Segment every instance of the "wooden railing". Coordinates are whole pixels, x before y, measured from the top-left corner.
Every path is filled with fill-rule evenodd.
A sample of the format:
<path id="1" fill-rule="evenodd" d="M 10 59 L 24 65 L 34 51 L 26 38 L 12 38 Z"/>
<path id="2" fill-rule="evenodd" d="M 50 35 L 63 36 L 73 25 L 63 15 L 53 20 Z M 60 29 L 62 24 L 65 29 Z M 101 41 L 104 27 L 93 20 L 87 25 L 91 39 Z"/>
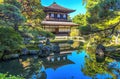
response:
<path id="1" fill-rule="evenodd" d="M 64 19 L 52 18 L 47 18 L 44 20 L 49 21 L 60 21 L 69 22 L 73 22 L 70 20 Z"/>
<path id="2" fill-rule="evenodd" d="M 84 38 L 80 36 L 57 36 L 56 35 L 55 40 L 73 40 L 78 41 L 85 42 Z"/>

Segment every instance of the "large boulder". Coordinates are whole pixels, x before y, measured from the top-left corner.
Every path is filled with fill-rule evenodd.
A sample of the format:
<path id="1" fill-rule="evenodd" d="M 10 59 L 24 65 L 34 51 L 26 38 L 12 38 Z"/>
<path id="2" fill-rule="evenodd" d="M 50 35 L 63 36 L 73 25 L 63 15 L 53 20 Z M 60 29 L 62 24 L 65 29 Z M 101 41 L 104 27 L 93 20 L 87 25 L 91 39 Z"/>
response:
<path id="1" fill-rule="evenodd" d="M 101 44 L 99 44 L 96 49 L 96 61 L 99 62 L 103 62 L 105 59 L 105 50 L 106 52 L 105 47 Z"/>
<path id="2" fill-rule="evenodd" d="M 102 54 L 103 56 L 106 51 L 105 47 L 101 44 L 99 44 L 96 49 L 96 55 L 100 55 L 101 56 Z"/>
<path id="3" fill-rule="evenodd" d="M 3 59 L 6 60 L 10 59 L 14 59 L 19 58 L 20 55 L 18 54 L 8 54 L 10 55 L 5 55 Z"/>
<path id="4" fill-rule="evenodd" d="M 44 45 L 42 44 L 44 43 L 41 43 L 38 45 L 39 49 L 38 54 L 39 56 L 42 55 L 43 52 L 42 51 Z"/>
<path id="5" fill-rule="evenodd" d="M 60 53 L 60 48 L 59 44 L 55 44 L 52 48 L 53 53 L 58 54 Z"/>
<path id="6" fill-rule="evenodd" d="M 44 45 L 42 44 L 44 43 L 40 43 L 38 46 L 40 50 L 42 49 Z"/>
<path id="7" fill-rule="evenodd" d="M 104 53 L 106 51 L 105 46 L 102 45 L 102 44 L 98 44 L 100 45 L 97 45 L 96 51 L 97 49 L 101 49 Z"/>
<path id="8" fill-rule="evenodd" d="M 38 52 L 40 57 L 45 57 L 49 56 L 49 55 L 51 52 L 51 46 L 49 45 L 44 45 L 46 46 L 42 46 L 44 47 L 38 51 L 40 52 Z"/>
<path id="9" fill-rule="evenodd" d="M 46 45 L 43 45 L 41 42 L 38 46 L 39 48 L 38 55 L 41 57 L 46 57 L 50 55 L 52 53 L 59 54 L 60 52 L 60 48 L 58 43 L 54 45 L 55 44 L 51 44 L 49 39 L 46 40 Z"/>
<path id="10" fill-rule="evenodd" d="M 49 39 L 46 40 L 46 45 L 50 45 L 51 44 Z"/>
<path id="11" fill-rule="evenodd" d="M 23 55 L 27 55 L 29 52 L 30 51 L 26 48 L 23 48 L 21 51 L 22 56 Z"/>
<path id="12" fill-rule="evenodd" d="M 38 53 L 38 51 L 36 50 L 29 50 L 29 54 L 32 55 L 37 55 Z"/>

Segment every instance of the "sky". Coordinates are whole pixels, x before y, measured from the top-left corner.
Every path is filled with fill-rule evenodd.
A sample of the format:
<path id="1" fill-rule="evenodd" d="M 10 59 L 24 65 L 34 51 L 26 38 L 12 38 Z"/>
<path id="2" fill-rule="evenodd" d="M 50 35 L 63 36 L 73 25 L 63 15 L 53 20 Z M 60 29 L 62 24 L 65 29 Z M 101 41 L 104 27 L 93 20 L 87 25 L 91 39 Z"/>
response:
<path id="1" fill-rule="evenodd" d="M 42 5 L 44 6 L 48 6 L 52 4 L 54 2 L 55 2 L 60 5 L 66 8 L 72 9 L 77 11 L 74 11 L 76 12 L 70 13 L 70 17 L 73 18 L 75 15 L 80 14 L 85 14 L 86 10 L 84 5 L 82 5 L 82 0 L 41 0 Z"/>

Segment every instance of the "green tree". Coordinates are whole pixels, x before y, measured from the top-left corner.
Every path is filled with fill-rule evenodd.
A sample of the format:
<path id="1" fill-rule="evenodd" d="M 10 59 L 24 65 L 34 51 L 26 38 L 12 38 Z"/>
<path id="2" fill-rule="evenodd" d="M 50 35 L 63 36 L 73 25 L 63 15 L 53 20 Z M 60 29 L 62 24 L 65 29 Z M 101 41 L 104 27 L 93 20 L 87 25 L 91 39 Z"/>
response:
<path id="1" fill-rule="evenodd" d="M 22 11 L 24 16 L 27 18 L 27 22 L 25 23 L 25 27 L 24 31 L 26 28 L 26 32 L 29 34 L 33 34 L 31 35 L 34 39 L 35 38 L 40 35 L 48 37 L 50 37 L 54 38 L 54 35 L 52 33 L 48 32 L 43 29 L 42 28 L 41 21 L 45 18 L 45 14 L 43 10 L 43 6 L 41 5 L 41 1 L 39 0 L 23 0 L 25 1 L 21 1 L 19 2 L 23 5 L 22 10 L 24 11 Z M 26 27 L 27 26 L 29 27 Z"/>
<path id="2" fill-rule="evenodd" d="M 20 3 L 16 0 L 4 0 L 4 3 L 10 4 L 15 6 L 19 9 L 22 9 L 22 7 Z"/>
<path id="3" fill-rule="evenodd" d="M 19 7 L 20 9 L 20 4 L 15 0 L 13 2 L 13 3 L 9 1 L 11 0 L 5 0 L 4 4 L 0 4 L 0 10 L 1 14 L 0 12 L 1 16 L 0 14 L 0 20 L 2 20 L 8 25 L 6 26 L 10 26 L 14 28 L 14 30 L 18 31 L 19 33 L 19 27 L 25 20 L 24 16 L 22 15 L 20 10 Z"/>
<path id="4" fill-rule="evenodd" d="M 2 27 L 1 25 L 0 30 L 0 51 L 2 55 L 1 58 L 3 58 L 6 54 L 10 54 L 14 52 L 14 54 L 16 50 L 20 50 L 23 46 L 23 40 L 19 33 L 14 30 L 13 28 L 9 27 Z"/>
<path id="5" fill-rule="evenodd" d="M 74 17 L 73 21 L 77 23 L 81 24 L 79 30 L 80 28 L 80 32 L 81 30 L 83 34 L 103 33 L 104 31 L 104 34 L 111 35 L 114 33 L 115 33 L 116 29 L 116 27 L 120 26 L 119 25 L 120 17 L 119 11 L 116 11 L 116 0 L 83 0 L 83 3 L 86 4 L 86 11 L 87 9 L 85 16 L 84 14 L 84 19 L 82 14 L 82 17 L 81 14 L 78 15 Z M 90 26 L 90 30 L 89 28 Z M 87 28 L 87 32 L 86 30 Z M 86 32 L 88 33 L 85 33 Z"/>
<path id="6" fill-rule="evenodd" d="M 74 22 L 80 25 L 81 26 L 88 24 L 86 22 L 86 16 L 83 14 L 79 14 L 75 16 L 72 20 Z"/>
<path id="7" fill-rule="evenodd" d="M 43 8 L 41 4 L 40 0 L 25 0 L 23 1 L 23 0 L 19 2 L 22 4 L 22 7 L 23 5 L 22 10 L 23 14 L 27 19 L 26 25 L 30 26 L 35 29 L 38 29 L 38 27 L 41 27 L 41 22 L 44 18 L 45 16 L 45 12 L 44 14 Z"/>
<path id="8" fill-rule="evenodd" d="M 97 73 L 102 73 L 109 72 L 111 75 L 111 72 L 104 66 L 108 63 L 105 59 L 105 63 L 100 63 L 96 62 L 95 57 L 95 51 L 97 44 L 103 44 L 107 46 L 110 45 L 111 41 L 112 41 L 112 37 L 116 35 L 117 30 L 119 30 L 120 22 L 120 15 L 118 10 L 117 12 L 116 1 L 118 0 L 83 0 L 83 4 L 87 5 L 86 6 L 86 11 L 85 18 L 83 18 L 83 20 L 81 20 L 81 14 L 77 15 L 77 17 L 74 17 L 73 21 L 77 23 L 81 24 L 79 28 L 82 35 L 87 35 L 84 37 L 88 37 L 86 39 L 86 43 L 84 44 L 84 48 L 87 50 L 90 55 L 91 56 L 92 54 L 92 60 L 88 60 L 86 61 L 86 65 L 84 69 L 83 70 L 86 74 L 87 75 L 93 76 L 94 75 Z M 85 25 L 84 23 L 82 24 L 82 21 L 85 22 L 83 21 L 86 20 L 86 21 Z M 91 52 L 93 53 L 89 53 L 91 50 L 95 50 L 93 51 Z M 114 76 L 113 73 L 112 75 Z M 91 73 L 92 72 L 94 73 Z"/>

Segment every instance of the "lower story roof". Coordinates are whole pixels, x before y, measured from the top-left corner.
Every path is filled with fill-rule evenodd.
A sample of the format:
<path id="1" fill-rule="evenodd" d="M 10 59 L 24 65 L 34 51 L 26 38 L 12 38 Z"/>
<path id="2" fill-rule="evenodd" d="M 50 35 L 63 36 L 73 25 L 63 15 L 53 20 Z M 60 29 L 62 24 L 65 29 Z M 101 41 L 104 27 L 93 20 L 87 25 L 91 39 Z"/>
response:
<path id="1" fill-rule="evenodd" d="M 78 24 L 71 22 L 66 22 L 54 21 L 42 21 L 42 23 L 40 24 L 45 25 L 51 26 L 49 25 L 53 26 L 51 25 L 56 26 L 78 26 Z"/>

